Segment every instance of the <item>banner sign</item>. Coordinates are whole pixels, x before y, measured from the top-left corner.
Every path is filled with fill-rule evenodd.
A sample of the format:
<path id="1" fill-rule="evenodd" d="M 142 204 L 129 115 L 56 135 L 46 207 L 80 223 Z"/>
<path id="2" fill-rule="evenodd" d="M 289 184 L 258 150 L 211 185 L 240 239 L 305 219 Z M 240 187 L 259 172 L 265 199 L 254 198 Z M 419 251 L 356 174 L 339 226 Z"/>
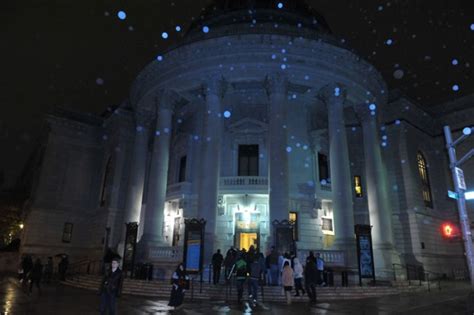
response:
<path id="1" fill-rule="evenodd" d="M 371 225 L 355 225 L 355 229 L 357 248 L 357 253 L 359 268 L 359 284 L 362 285 L 362 278 L 372 278 L 375 284 L 375 271 L 374 264 L 372 243 L 371 234 Z"/>

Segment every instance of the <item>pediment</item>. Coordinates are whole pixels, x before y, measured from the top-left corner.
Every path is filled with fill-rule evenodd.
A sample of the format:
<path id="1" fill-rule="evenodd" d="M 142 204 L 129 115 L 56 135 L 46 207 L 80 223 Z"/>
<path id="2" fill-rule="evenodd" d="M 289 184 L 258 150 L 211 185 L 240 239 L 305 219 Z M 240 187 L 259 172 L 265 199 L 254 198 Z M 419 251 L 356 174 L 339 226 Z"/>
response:
<path id="1" fill-rule="evenodd" d="M 265 123 L 261 121 L 247 117 L 240 120 L 236 122 L 231 124 L 228 128 L 231 133 L 257 134 L 266 132 L 268 129 L 268 125 Z"/>

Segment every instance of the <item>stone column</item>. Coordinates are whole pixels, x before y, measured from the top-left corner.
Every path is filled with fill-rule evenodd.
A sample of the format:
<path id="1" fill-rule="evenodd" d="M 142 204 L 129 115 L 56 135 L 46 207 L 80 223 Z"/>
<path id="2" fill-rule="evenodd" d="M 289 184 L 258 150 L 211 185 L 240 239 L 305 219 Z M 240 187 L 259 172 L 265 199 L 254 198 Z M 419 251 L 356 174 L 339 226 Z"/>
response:
<path id="1" fill-rule="evenodd" d="M 129 174 L 123 222 L 120 239 L 121 240 L 118 246 L 118 252 L 122 255 L 123 249 L 126 229 L 125 224 L 127 223 L 140 221 L 140 215 L 142 204 L 147 159 L 149 132 L 149 123 L 153 114 L 146 112 L 137 112 L 135 116 L 135 137 Z"/>
<path id="2" fill-rule="evenodd" d="M 164 208 L 166 199 L 167 181 L 168 177 L 170 146 L 172 131 L 172 120 L 174 105 L 179 98 L 177 94 L 168 90 L 161 90 L 156 97 L 156 108 L 157 114 L 156 123 L 156 127 L 153 133 L 154 135 L 152 157 L 147 192 L 147 203 L 144 224 L 144 232 L 141 241 L 145 243 L 152 243 L 164 245 L 163 234 Z"/>
<path id="3" fill-rule="evenodd" d="M 363 138 L 365 162 L 365 178 L 367 186 L 367 193 L 370 221 L 372 228 L 372 236 L 374 255 L 375 272 L 378 277 L 386 278 L 390 278 L 392 274 L 392 264 L 398 261 L 396 253 L 393 246 L 393 234 L 391 218 L 392 215 L 388 199 L 387 180 L 386 171 L 382 159 L 379 131 L 376 111 L 371 111 L 367 104 L 353 106 L 356 112 L 361 121 L 363 134 Z"/>
<path id="4" fill-rule="evenodd" d="M 145 173 L 148 148 L 149 130 L 149 125 L 151 114 L 149 113 L 144 113 L 140 112 L 135 115 L 136 123 L 135 138 L 132 156 L 128 186 L 126 198 L 126 202 L 124 219 L 124 223 L 135 222 L 139 221 L 143 195 Z"/>
<path id="5" fill-rule="evenodd" d="M 275 245 L 273 222 L 276 220 L 280 221 L 289 219 L 289 199 L 288 176 L 288 164 L 287 139 L 286 113 L 287 109 L 287 94 L 288 82 L 286 77 L 281 73 L 276 73 L 267 79 L 267 90 L 270 100 L 268 113 L 269 119 L 268 143 L 269 191 L 269 214 L 270 236 L 268 240 L 268 247 Z"/>
<path id="6" fill-rule="evenodd" d="M 328 115 L 329 150 L 332 199 L 335 235 L 335 241 L 334 245 L 339 249 L 345 251 L 346 263 L 348 267 L 355 268 L 357 263 L 354 230 L 354 219 L 351 180 L 350 165 L 347 140 L 344 117 L 344 106 L 346 99 L 346 88 L 340 84 L 333 83 L 326 86 L 322 89 L 320 94 L 327 107 Z"/>
<path id="7" fill-rule="evenodd" d="M 201 164 L 201 183 L 199 189 L 198 212 L 198 218 L 204 218 L 206 221 L 205 232 L 204 255 L 204 262 L 209 262 L 215 249 L 214 245 L 216 237 L 216 227 L 217 205 L 218 189 L 220 173 L 221 149 L 221 145 L 223 130 L 223 121 L 221 103 L 225 89 L 225 83 L 221 78 L 209 77 L 207 81 L 204 83 L 203 90 L 205 98 L 204 121 L 204 125 L 202 139 Z"/>

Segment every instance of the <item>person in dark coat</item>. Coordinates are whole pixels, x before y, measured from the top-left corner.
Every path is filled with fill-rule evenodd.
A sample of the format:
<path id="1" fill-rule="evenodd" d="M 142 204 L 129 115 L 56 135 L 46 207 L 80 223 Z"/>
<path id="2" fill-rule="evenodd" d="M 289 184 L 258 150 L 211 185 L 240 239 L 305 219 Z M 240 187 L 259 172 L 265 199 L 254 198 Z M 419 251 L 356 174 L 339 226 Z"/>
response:
<path id="1" fill-rule="evenodd" d="M 239 258 L 237 260 L 234 267 L 235 276 L 237 289 L 238 297 L 238 303 L 241 303 L 242 299 L 245 281 L 247 280 L 247 276 L 248 266 L 246 261 L 244 257 L 245 256 L 241 254 Z"/>
<path id="2" fill-rule="evenodd" d="M 220 251 L 220 249 L 219 248 L 215 254 L 214 254 L 212 258 L 213 274 L 213 281 L 214 285 L 218 284 L 220 279 L 221 270 L 222 264 L 224 260 L 223 256 Z"/>
<path id="3" fill-rule="evenodd" d="M 68 269 L 69 261 L 67 256 L 63 256 L 58 266 L 58 271 L 60 276 L 60 280 L 63 281 L 67 280 L 65 279 L 67 270 Z"/>
<path id="4" fill-rule="evenodd" d="M 119 257 L 112 258 L 111 269 L 107 271 L 102 280 L 100 288 L 100 294 L 101 298 L 100 307 L 100 312 L 102 315 L 107 314 L 107 310 L 110 315 L 114 315 L 116 311 L 116 298 L 120 297 L 122 289 L 123 279 L 122 271 L 119 267 Z"/>
<path id="5" fill-rule="evenodd" d="M 167 305 L 175 307 L 175 309 L 181 308 L 184 299 L 185 291 L 189 285 L 189 278 L 186 273 L 186 272 L 182 263 L 180 263 L 176 269 L 172 276 L 172 289 L 169 304 Z"/>
<path id="6" fill-rule="evenodd" d="M 312 303 L 316 303 L 317 297 L 316 292 L 316 288 L 318 281 L 317 276 L 318 276 L 316 264 L 315 263 L 311 257 L 308 257 L 306 261 L 306 265 L 305 267 L 304 274 L 306 290 L 308 297 Z"/>
<path id="7" fill-rule="evenodd" d="M 236 258 L 236 252 L 234 248 L 232 246 L 227 252 L 224 260 L 225 272 L 226 282 L 229 281 L 231 271 L 233 266 L 234 266 Z"/>
<path id="8" fill-rule="evenodd" d="M 257 302 L 259 287 L 265 268 L 265 259 L 257 253 L 254 254 L 251 261 L 249 261 L 249 266 L 248 268 L 249 272 L 249 276 L 248 289 L 250 302 L 255 305 Z"/>
<path id="9" fill-rule="evenodd" d="M 40 282 L 41 280 L 43 270 L 43 266 L 41 263 L 41 259 L 37 258 L 31 272 L 30 280 L 31 280 L 29 288 L 29 292 L 31 295 L 32 291 L 33 285 L 37 284 L 36 285 L 40 294 L 41 294 Z"/>
<path id="10" fill-rule="evenodd" d="M 51 281 L 53 273 L 53 262 L 52 257 L 48 257 L 48 260 L 45 266 L 44 271 L 44 281 L 49 284 Z"/>
<path id="11" fill-rule="evenodd" d="M 272 286 L 276 286 L 278 285 L 279 277 L 279 271 L 280 273 L 279 266 L 279 256 L 280 256 L 278 252 L 273 245 L 270 252 L 268 260 L 270 266 L 271 282 Z"/>
<path id="12" fill-rule="evenodd" d="M 27 255 L 25 255 L 22 261 L 23 275 L 24 282 L 26 282 L 29 277 L 30 277 L 30 272 L 32 271 L 33 267 L 33 262 L 31 256 Z"/>

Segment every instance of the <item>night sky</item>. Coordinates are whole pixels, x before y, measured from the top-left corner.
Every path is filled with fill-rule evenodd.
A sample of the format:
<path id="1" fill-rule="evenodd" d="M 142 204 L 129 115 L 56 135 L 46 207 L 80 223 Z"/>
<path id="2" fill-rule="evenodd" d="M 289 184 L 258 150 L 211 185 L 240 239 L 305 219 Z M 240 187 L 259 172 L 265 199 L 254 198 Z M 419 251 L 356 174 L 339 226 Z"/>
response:
<path id="1" fill-rule="evenodd" d="M 0 169 L 5 175 L 3 187 L 12 185 L 37 141 L 45 113 L 58 106 L 84 112 L 99 114 L 111 106 L 118 104 L 127 97 L 130 85 L 141 69 L 183 36 L 192 19 L 199 17 L 201 9 L 211 1 L 203 0 L 187 0 L 167 1 L 163 0 L 101 1 L 92 0 L 22 1 L 9 0 L 0 2 L 1 39 L 0 124 Z M 334 34 L 345 41 L 363 57 L 375 65 L 384 76 L 390 88 L 398 88 L 425 108 L 473 93 L 474 41 L 474 0 L 406 0 L 400 1 L 344 0 L 309 0 L 308 3 L 325 17 Z M 120 10 L 127 14 L 123 21 L 117 15 Z M 164 31 L 170 35 L 166 40 L 161 37 Z M 180 26 L 181 32 L 176 32 L 176 26 Z"/>

